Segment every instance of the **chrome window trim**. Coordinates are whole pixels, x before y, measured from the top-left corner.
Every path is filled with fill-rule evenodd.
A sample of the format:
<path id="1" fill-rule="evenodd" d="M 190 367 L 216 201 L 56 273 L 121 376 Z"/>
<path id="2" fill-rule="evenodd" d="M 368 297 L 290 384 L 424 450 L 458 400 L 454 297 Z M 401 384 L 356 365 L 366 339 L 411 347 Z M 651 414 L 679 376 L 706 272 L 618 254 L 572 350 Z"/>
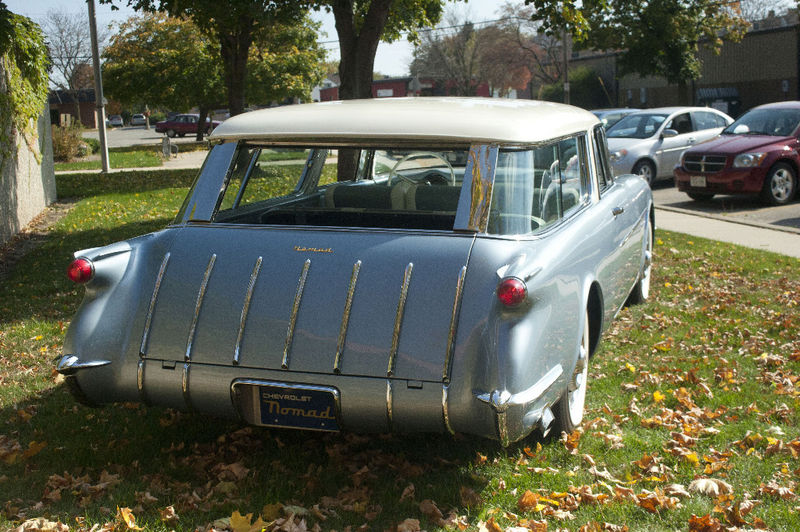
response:
<path id="1" fill-rule="evenodd" d="M 499 145 L 476 144 L 471 146 L 466 167 L 454 225 L 454 231 L 486 232 L 491 205 L 491 197 L 495 171 L 499 150 Z"/>

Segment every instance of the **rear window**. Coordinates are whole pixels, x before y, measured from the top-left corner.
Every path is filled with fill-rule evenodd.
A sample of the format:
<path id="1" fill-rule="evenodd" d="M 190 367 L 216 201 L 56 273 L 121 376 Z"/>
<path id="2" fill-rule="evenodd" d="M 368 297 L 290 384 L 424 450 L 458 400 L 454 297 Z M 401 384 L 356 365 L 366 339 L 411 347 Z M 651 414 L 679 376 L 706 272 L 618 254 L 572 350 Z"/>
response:
<path id="1" fill-rule="evenodd" d="M 328 147 L 289 148 L 243 145 L 237 151 L 235 162 L 213 221 L 217 223 L 240 224 L 300 225 L 452 230 L 454 224 L 469 148 L 433 149 L 423 147 L 398 149 L 356 148 L 339 149 Z"/>

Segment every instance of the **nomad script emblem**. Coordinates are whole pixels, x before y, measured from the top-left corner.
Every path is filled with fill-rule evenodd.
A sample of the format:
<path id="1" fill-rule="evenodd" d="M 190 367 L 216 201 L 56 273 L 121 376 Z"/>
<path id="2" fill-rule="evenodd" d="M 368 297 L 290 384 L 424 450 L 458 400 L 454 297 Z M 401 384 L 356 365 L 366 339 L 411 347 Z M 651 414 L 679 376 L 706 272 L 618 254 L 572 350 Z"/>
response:
<path id="1" fill-rule="evenodd" d="M 325 248 L 309 247 L 299 246 L 295 245 L 293 249 L 299 252 L 304 252 L 327 253 L 333 253 L 332 248 Z"/>

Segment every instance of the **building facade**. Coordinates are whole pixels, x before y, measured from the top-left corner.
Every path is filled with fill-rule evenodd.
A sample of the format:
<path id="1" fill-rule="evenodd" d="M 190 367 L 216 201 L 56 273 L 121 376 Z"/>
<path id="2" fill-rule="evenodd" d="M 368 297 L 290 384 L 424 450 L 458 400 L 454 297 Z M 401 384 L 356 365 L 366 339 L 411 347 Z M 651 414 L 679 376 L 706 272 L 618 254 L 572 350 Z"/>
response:
<path id="1" fill-rule="evenodd" d="M 608 93 L 609 107 L 629 107 L 648 108 L 675 105 L 697 105 L 714 107 L 735 116 L 755 106 L 770 102 L 800 99 L 798 76 L 800 69 L 800 29 L 797 12 L 793 11 L 783 16 L 774 16 L 755 23 L 739 43 L 725 41 L 718 56 L 702 45 L 699 52 L 703 67 L 700 78 L 681 86 L 667 83 L 664 78 L 631 75 L 617 77 L 617 53 L 580 52 L 570 59 L 570 70 L 582 66 L 593 69 L 601 79 Z"/>

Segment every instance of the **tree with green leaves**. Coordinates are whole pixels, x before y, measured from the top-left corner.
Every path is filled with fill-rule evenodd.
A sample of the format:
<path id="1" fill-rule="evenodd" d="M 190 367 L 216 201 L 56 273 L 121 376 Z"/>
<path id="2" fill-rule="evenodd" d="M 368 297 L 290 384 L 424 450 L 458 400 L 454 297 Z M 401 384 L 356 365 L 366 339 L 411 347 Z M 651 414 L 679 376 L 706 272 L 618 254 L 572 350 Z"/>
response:
<path id="1" fill-rule="evenodd" d="M 551 35 L 567 31 L 579 47 L 601 50 L 621 50 L 618 64 L 620 75 L 631 74 L 662 76 L 670 83 L 683 84 L 700 76 L 701 64 L 697 54 L 699 46 L 704 45 L 717 52 L 722 48 L 723 39 L 740 40 L 747 28 L 747 24 L 727 0 L 525 0 L 536 8 L 532 19 L 542 22 L 542 31 Z"/>
<path id="2" fill-rule="evenodd" d="M 163 13 L 148 13 L 142 16 L 134 17 L 123 23 L 105 51 L 104 78 L 108 93 L 116 99 L 131 104 L 150 104 L 181 110 L 198 106 L 202 124 L 210 109 L 224 105 L 224 70 L 219 55 L 220 44 L 212 37 L 203 32 L 188 18 L 170 17 Z M 316 44 L 316 31 L 311 22 L 307 24 L 274 24 L 269 32 L 259 33 L 250 49 L 246 83 L 248 97 L 251 102 L 268 103 L 294 97 L 310 100 L 310 89 L 321 77 L 321 62 L 324 58 L 324 51 Z M 202 131 L 198 131 L 198 139 L 202 138 Z"/>
<path id="3" fill-rule="evenodd" d="M 298 24 L 304 21 L 309 5 L 302 1 L 282 0 L 123 0 L 131 7 L 139 11 L 149 12 L 162 11 L 174 17 L 190 17 L 201 31 L 218 42 L 230 115 L 243 113 L 246 102 L 246 87 L 250 54 L 253 43 L 257 36 L 269 34 L 277 24 Z M 100 0 L 100 3 L 111 4 L 118 0 Z"/>
<path id="4" fill-rule="evenodd" d="M 142 16 L 132 17 L 122 23 L 104 51 L 103 79 L 106 91 L 112 98 L 131 105 L 140 104 L 158 105 L 173 109 L 186 110 L 194 106 L 198 106 L 201 123 L 205 122 L 210 110 L 222 103 L 224 91 L 216 43 L 206 36 L 188 19 L 173 18 L 161 13 L 150 13 Z M 202 140 L 203 129 L 198 127 L 197 138 Z"/>
<path id="5" fill-rule="evenodd" d="M 443 14 L 444 0 L 329 0 L 318 2 L 316 6 L 333 12 L 339 42 L 340 52 L 339 74 L 340 80 L 339 99 L 370 98 L 375 56 L 380 41 L 393 42 L 399 39 L 404 32 L 411 41 L 417 41 L 419 29 L 434 26 Z"/>

